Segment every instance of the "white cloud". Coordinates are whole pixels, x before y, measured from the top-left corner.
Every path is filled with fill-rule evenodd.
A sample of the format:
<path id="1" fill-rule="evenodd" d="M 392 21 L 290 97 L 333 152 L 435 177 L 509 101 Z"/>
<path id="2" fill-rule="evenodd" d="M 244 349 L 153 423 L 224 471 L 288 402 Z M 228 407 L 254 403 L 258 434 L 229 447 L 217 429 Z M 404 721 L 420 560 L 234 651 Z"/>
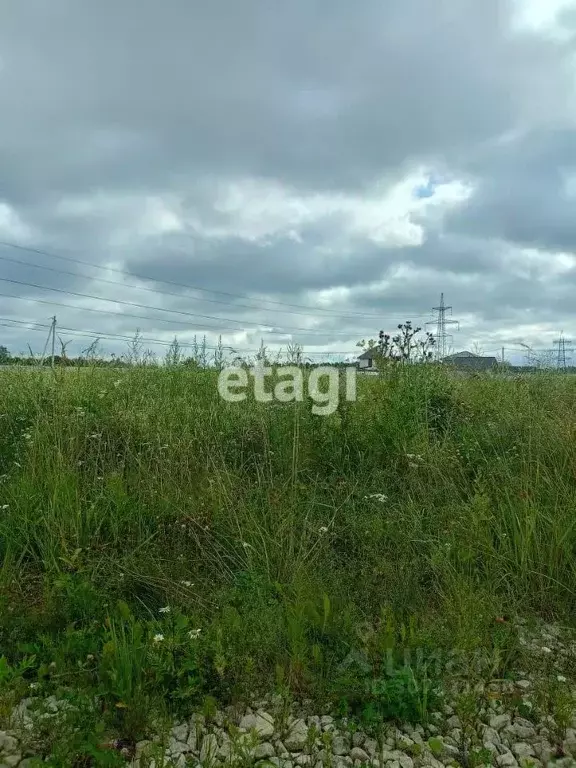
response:
<path id="1" fill-rule="evenodd" d="M 9 240 L 27 241 L 31 236 L 31 230 L 23 221 L 15 209 L 7 203 L 0 202 L 0 235 Z"/>
<path id="2" fill-rule="evenodd" d="M 562 23 L 562 14 L 566 11 L 576 10 L 576 0 L 515 0 L 516 23 L 519 28 L 528 29 L 535 32 L 551 35 L 557 38 L 569 38 L 572 34 Z"/>
<path id="3" fill-rule="evenodd" d="M 106 236 L 108 246 L 121 247 L 132 242 L 134 238 L 143 240 L 147 238 L 165 234 L 181 232 L 184 226 L 179 209 L 179 203 L 173 196 L 125 194 L 110 194 L 100 192 L 90 195 L 64 197 L 56 206 L 55 214 L 64 219 L 73 219 L 98 220 Z"/>
<path id="4" fill-rule="evenodd" d="M 363 194 L 328 192 L 309 194 L 298 193 L 284 187 L 280 183 L 251 179 L 222 185 L 218 188 L 212 208 L 218 216 L 200 215 L 193 211 L 189 214 L 188 222 L 195 232 L 202 236 L 215 238 L 236 237 L 254 242 L 262 241 L 275 236 L 289 237 L 300 242 L 302 228 L 329 222 L 333 234 L 326 238 L 337 243 L 347 239 L 363 238 L 376 244 L 389 247 L 420 245 L 425 237 L 424 219 L 437 220 L 449 208 L 466 200 L 472 190 L 459 180 L 444 180 L 435 184 L 430 197 L 418 197 L 417 188 L 427 185 L 431 178 L 431 172 L 422 170 L 406 176 L 397 183 L 382 182 Z"/>
<path id="5" fill-rule="evenodd" d="M 531 248 L 510 248 L 506 256 L 506 266 L 510 273 L 521 277 L 541 279 L 564 275 L 576 270 L 576 256 L 569 253 L 553 252 Z"/>
<path id="6" fill-rule="evenodd" d="M 326 308 L 330 308 L 336 305 L 345 305 L 351 294 L 351 289 L 341 286 L 319 291 L 314 293 L 314 301 L 317 306 Z"/>

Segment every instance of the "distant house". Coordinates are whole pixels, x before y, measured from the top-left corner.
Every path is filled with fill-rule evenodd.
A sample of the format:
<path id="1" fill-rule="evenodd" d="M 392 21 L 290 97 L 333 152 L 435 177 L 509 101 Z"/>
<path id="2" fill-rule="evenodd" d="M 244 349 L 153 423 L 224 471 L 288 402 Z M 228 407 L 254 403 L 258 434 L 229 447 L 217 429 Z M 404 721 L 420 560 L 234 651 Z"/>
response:
<path id="1" fill-rule="evenodd" d="M 461 370 L 477 372 L 490 370 L 498 366 L 498 361 L 496 357 L 490 356 L 481 356 L 468 351 L 463 351 L 443 358 L 442 362 Z"/>
<path id="2" fill-rule="evenodd" d="M 377 353 L 374 349 L 372 350 L 368 350 L 362 353 L 358 358 L 358 369 L 367 372 L 373 371 L 375 372 L 377 371 L 376 360 Z"/>
<path id="3" fill-rule="evenodd" d="M 443 358 L 442 362 L 459 370 L 473 372 L 488 371 L 498 366 L 498 361 L 496 357 L 488 356 L 481 356 L 468 351 L 463 351 Z M 377 365 L 378 351 L 375 349 L 364 351 L 357 359 L 358 369 L 366 373 L 377 373 Z"/>

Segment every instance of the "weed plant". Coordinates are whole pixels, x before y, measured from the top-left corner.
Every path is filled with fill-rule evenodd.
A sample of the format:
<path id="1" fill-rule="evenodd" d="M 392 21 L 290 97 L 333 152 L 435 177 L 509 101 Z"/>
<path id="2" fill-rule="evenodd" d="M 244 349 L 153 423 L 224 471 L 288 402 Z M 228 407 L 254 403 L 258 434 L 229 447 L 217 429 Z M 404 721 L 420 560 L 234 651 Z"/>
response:
<path id="1" fill-rule="evenodd" d="M 326 702 L 369 721 L 380 718 L 424 719 L 441 685 L 441 666 L 429 663 L 434 655 L 483 650 L 494 674 L 505 675 L 517 645 L 498 617 L 519 615 L 568 620 L 576 610 L 576 389 L 572 376 L 545 374 L 514 378 L 478 377 L 458 379 L 433 366 L 394 366 L 387 375 L 359 380 L 357 402 L 343 403 L 331 417 L 314 416 L 309 402 L 289 404 L 225 403 L 217 395 L 216 372 L 141 366 L 117 371 L 98 367 L 37 372 L 15 369 L 0 371 L 0 715 L 6 719 L 19 699 L 33 691 L 71 697 L 86 718 L 84 701 L 97 702 L 85 731 L 139 739 L 154 719 L 187 714 L 211 696 L 220 705 L 251 700 L 271 692 Z M 96 736 L 83 747 L 98 753 Z"/>

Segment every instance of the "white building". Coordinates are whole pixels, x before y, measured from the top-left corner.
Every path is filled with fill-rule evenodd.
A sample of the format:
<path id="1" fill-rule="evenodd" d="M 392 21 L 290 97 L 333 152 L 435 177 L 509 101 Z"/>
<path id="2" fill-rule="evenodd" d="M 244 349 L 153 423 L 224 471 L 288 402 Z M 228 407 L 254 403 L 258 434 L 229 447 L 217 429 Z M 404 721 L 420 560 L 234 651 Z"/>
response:
<path id="1" fill-rule="evenodd" d="M 377 369 L 376 360 L 377 354 L 376 350 L 367 350 L 359 356 L 357 361 L 358 369 L 368 373 L 371 372 L 377 373 Z"/>

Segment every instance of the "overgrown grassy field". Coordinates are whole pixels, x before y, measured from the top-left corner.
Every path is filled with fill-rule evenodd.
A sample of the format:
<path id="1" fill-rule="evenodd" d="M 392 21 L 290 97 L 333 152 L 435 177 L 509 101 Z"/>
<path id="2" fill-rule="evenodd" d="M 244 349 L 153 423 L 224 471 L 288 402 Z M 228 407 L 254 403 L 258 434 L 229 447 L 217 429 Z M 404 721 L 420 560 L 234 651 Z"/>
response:
<path id="1" fill-rule="evenodd" d="M 326 702 L 373 717 L 425 717 L 432 691 L 426 659 L 439 652 L 484 650 L 495 674 L 504 674 L 515 643 L 506 616 L 540 617 L 569 621 L 576 611 L 576 393 L 574 377 L 550 374 L 516 379 L 478 378 L 455 380 L 433 366 L 393 368 L 386 377 L 359 380 L 357 403 L 343 403 L 332 417 L 313 416 L 310 404 L 227 404 L 218 397 L 215 372 L 141 367 L 122 371 L 94 369 L 36 374 L 16 369 L 0 372 L 0 657 L 0 690 L 3 715 L 31 688 L 42 691 L 100 703 L 83 731 L 137 738 L 151 718 L 275 693 Z M 394 679 L 394 695 L 369 696 L 366 680 Z M 416 658 L 420 661 L 391 669 L 384 659 Z"/>

